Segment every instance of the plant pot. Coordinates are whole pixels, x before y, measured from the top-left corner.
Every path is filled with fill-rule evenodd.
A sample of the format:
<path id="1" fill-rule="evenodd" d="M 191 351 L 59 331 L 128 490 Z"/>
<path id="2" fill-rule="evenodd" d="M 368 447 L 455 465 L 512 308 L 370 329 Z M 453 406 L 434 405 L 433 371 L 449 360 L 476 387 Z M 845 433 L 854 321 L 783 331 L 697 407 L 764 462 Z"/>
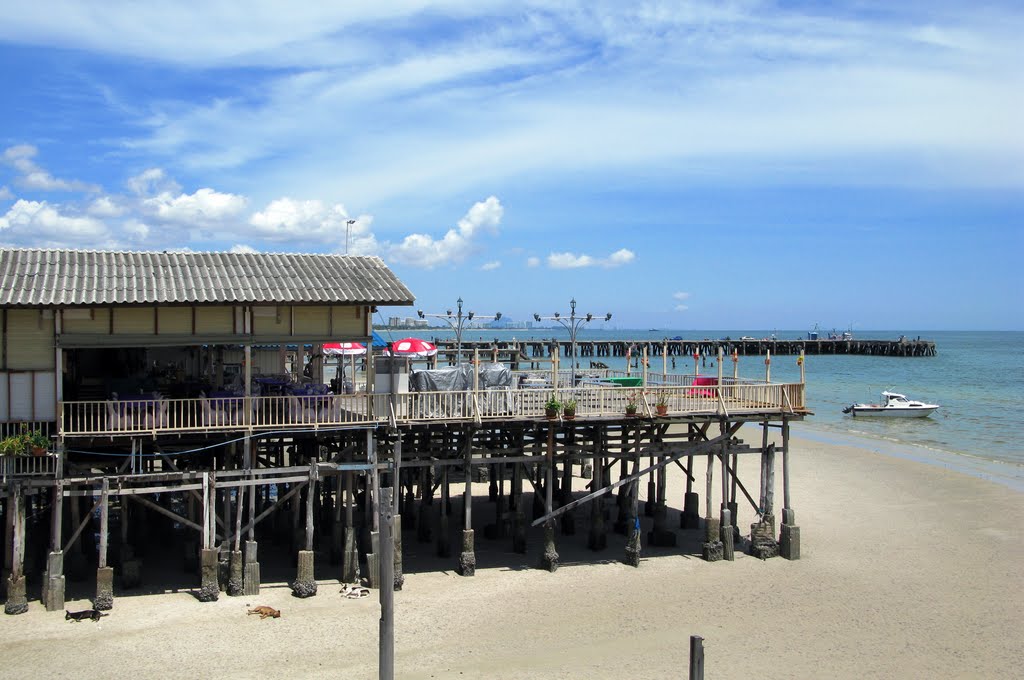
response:
<path id="1" fill-rule="evenodd" d="M 626 412 L 626 416 L 629 417 L 636 417 L 637 413 L 636 409 L 627 409 Z"/>
<path id="2" fill-rule="evenodd" d="M 39 457 L 47 455 L 47 450 L 45 447 L 41 447 L 33 446 L 31 449 L 31 455 L 34 456 Z"/>
<path id="3" fill-rule="evenodd" d="M 656 405 L 657 415 L 663 417 L 667 415 L 668 409 L 667 405 Z"/>
<path id="4" fill-rule="evenodd" d="M 576 414 L 575 410 L 568 410 L 568 409 L 563 412 L 563 416 L 565 420 L 574 420 Z"/>
<path id="5" fill-rule="evenodd" d="M 555 420 L 558 415 L 558 410 L 551 408 L 545 409 L 545 414 L 548 420 Z"/>

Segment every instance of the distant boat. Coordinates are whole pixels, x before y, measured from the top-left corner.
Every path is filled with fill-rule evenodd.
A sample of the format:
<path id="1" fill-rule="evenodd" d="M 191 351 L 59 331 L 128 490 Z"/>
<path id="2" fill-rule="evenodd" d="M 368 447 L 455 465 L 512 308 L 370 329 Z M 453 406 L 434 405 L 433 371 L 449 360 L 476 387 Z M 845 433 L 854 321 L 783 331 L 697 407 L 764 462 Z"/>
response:
<path id="1" fill-rule="evenodd" d="M 941 406 L 934 404 L 928 404 L 920 401 L 908 399 L 905 395 L 888 391 L 882 391 L 882 404 L 873 404 L 855 403 L 843 410 L 843 413 L 851 414 L 855 417 L 862 416 L 885 417 L 918 418 L 928 416 Z"/>
<path id="2" fill-rule="evenodd" d="M 658 332 L 659 330 L 660 329 L 652 328 L 648 330 L 650 331 L 648 332 Z"/>

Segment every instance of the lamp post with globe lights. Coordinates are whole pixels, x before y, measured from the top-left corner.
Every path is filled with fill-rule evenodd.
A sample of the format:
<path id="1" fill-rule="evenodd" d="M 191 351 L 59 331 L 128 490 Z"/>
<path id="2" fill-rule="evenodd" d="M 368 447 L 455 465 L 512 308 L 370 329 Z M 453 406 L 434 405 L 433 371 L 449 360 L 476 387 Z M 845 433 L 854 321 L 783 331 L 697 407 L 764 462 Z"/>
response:
<path id="1" fill-rule="evenodd" d="M 590 322 L 594 319 L 594 315 L 590 313 L 579 316 L 576 315 L 576 301 L 573 297 L 570 302 L 570 314 L 568 318 L 562 316 L 559 312 L 555 312 L 552 316 L 544 316 L 534 313 L 534 319 L 538 322 L 545 320 L 554 320 L 568 330 L 570 336 L 571 358 L 571 365 L 573 373 L 573 383 L 575 386 L 576 353 L 577 345 L 576 340 L 579 329 L 585 324 Z M 612 317 L 612 313 L 606 313 L 603 320 L 608 322 Z"/>
<path id="2" fill-rule="evenodd" d="M 452 329 L 456 335 L 457 350 L 456 355 L 456 364 L 461 363 L 461 355 L 462 335 L 467 323 L 474 319 L 481 320 L 500 320 L 502 316 L 501 311 L 492 316 L 488 316 L 476 315 L 472 310 L 465 314 L 463 312 L 464 301 L 460 296 L 457 300 L 457 310 L 454 314 L 450 308 L 443 314 L 426 313 L 422 310 L 417 310 L 417 314 L 420 319 L 431 318 L 436 318 L 445 321 Z"/>

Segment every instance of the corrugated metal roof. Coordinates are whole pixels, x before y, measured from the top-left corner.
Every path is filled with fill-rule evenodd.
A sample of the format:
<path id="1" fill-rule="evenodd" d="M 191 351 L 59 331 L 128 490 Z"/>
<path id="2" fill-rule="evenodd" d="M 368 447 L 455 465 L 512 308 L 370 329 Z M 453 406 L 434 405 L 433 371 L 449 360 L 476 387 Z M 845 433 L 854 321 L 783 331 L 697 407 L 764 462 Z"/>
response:
<path id="1" fill-rule="evenodd" d="M 413 305 L 414 295 L 378 257 L 312 254 L 224 253 L 50 250 L 46 249 L 0 249 L 0 306 L 86 306 L 116 304 L 160 304 L 221 303 Z"/>

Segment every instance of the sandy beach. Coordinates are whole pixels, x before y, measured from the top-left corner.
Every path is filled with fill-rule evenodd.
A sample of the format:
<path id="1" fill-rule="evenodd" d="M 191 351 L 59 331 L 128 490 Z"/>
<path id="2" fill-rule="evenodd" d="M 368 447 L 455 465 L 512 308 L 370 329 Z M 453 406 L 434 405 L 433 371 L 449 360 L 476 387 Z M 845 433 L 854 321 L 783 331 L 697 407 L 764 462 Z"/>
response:
<path id="1" fill-rule="evenodd" d="M 415 533 L 405 533 L 405 589 L 396 595 L 396 678 L 686 678 L 690 634 L 704 636 L 708 678 L 1018 678 L 1024 666 L 1024 537 L 1018 517 L 1024 508 L 1024 495 L 1004 485 L 936 465 L 800 436 L 797 432 L 792 453 L 793 504 L 802 536 L 802 560 L 760 560 L 737 552 L 735 562 L 708 563 L 699 558 L 701 531 L 680 532 L 678 548 L 645 548 L 639 570 L 623 565 L 623 537 L 610 533 L 606 552 L 587 551 L 583 516 L 574 537 L 557 537 L 562 566 L 553 574 L 537 569 L 541 537 L 531 533 L 529 554 L 514 554 L 509 541 L 486 541 L 481 527 L 494 516 L 481 484 L 474 505 L 478 569 L 473 579 L 454 573 L 455 559 L 438 560 L 431 545 L 415 543 Z M 190 593 L 186 574 L 163 593 L 139 595 L 117 592 L 113 611 L 98 623 L 72 623 L 33 600 L 27 615 L 0 617 L 0 677 L 322 677 L 377 678 L 378 599 L 345 600 L 325 561 L 318 565 L 319 595 L 296 600 L 283 580 L 264 584 L 261 595 L 201 604 Z M 677 526 L 683 475 L 675 468 L 670 476 L 670 526 Z M 259 603 L 281 609 L 282 618 L 261 620 L 244 612 Z M 755 458 L 741 458 L 741 480 L 756 487 Z M 740 525 L 747 534 L 754 514 L 749 505 L 740 508 Z M 69 588 L 69 596 L 89 594 L 89 583 Z M 71 610 L 92 606 L 86 598 L 68 601 Z M 703 509 L 703 463 L 697 467 Z M 781 472 L 776 493 L 781 508 Z"/>

